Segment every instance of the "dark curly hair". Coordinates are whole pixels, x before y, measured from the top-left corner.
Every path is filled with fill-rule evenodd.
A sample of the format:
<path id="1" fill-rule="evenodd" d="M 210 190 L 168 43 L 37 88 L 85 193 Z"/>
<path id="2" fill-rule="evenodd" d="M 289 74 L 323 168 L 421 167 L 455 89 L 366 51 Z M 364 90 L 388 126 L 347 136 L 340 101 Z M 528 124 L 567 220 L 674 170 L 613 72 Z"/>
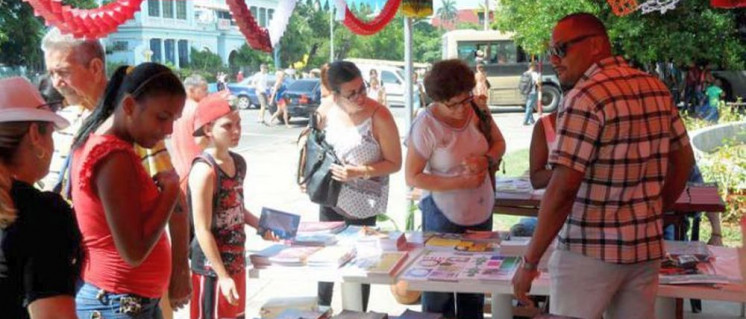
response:
<path id="1" fill-rule="evenodd" d="M 462 61 L 457 59 L 452 59 L 440 61 L 435 63 L 430 71 L 425 75 L 424 84 L 427 94 L 433 101 L 447 101 L 456 96 L 462 93 L 471 91 L 476 85 L 475 76 L 471 68 Z"/>

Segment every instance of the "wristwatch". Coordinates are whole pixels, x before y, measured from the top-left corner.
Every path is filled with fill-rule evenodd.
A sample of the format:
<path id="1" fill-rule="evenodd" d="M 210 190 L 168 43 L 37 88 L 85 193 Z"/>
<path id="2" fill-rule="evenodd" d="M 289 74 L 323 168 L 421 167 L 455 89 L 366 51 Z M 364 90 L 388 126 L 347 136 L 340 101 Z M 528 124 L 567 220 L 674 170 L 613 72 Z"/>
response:
<path id="1" fill-rule="evenodd" d="M 525 257 L 527 256 L 523 256 L 522 259 L 522 268 L 525 270 L 534 271 L 538 269 L 538 263 L 531 262 Z"/>

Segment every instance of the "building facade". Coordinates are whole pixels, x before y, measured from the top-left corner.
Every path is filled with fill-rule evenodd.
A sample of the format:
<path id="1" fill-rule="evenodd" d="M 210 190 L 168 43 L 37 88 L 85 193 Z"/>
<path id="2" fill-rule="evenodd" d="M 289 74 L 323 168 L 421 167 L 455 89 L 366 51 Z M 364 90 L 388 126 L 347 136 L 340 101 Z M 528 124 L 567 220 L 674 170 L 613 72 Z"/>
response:
<path id="1" fill-rule="evenodd" d="M 130 20 L 121 25 L 116 32 L 102 40 L 106 49 L 107 61 L 114 63 L 123 63 L 133 65 L 148 61 L 163 63 L 179 68 L 188 66 L 191 49 L 208 50 L 219 55 L 224 65 L 228 65 L 232 56 L 246 41 L 236 26 L 225 0 L 144 0 L 141 6 L 141 10 Z M 259 26 L 266 27 L 273 17 L 278 0 L 245 0 Z"/>

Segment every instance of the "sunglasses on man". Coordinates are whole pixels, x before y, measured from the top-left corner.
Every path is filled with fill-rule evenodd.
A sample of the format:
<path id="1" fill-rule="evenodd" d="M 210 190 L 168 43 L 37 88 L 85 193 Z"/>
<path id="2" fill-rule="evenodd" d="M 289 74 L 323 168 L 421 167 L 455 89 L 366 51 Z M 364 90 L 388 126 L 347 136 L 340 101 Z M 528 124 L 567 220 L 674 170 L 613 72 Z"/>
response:
<path id="1" fill-rule="evenodd" d="M 556 56 L 560 58 L 564 58 L 565 57 L 570 46 L 581 42 L 585 40 L 593 37 L 600 36 L 600 34 L 589 34 L 572 39 L 549 47 L 548 52 L 548 56 Z"/>

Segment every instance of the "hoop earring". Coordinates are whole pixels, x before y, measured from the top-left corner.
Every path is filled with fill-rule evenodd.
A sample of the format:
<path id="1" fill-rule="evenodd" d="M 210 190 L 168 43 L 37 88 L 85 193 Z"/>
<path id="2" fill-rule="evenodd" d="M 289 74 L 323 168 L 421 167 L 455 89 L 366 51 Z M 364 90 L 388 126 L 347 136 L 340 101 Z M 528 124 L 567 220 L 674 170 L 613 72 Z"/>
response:
<path id="1" fill-rule="evenodd" d="M 35 156 L 40 160 L 46 158 L 47 154 L 47 152 L 43 149 L 36 149 L 42 151 L 40 152 L 36 152 Z"/>

